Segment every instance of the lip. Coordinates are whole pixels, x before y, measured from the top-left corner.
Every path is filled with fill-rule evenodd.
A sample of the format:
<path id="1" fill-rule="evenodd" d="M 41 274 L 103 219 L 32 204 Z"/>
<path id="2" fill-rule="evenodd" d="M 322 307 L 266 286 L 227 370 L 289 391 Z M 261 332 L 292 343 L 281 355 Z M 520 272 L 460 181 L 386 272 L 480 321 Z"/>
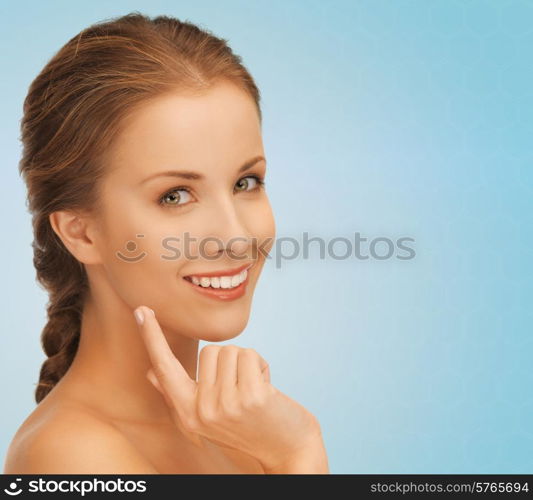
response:
<path id="1" fill-rule="evenodd" d="M 255 264 L 253 263 L 245 265 L 233 270 L 220 271 L 209 273 L 194 275 L 189 275 L 183 278 L 185 281 L 199 293 L 208 298 L 224 301 L 231 301 L 240 298 L 246 293 L 246 289 L 249 281 L 250 274 L 248 271 L 246 279 L 235 288 L 228 289 L 205 287 L 192 283 L 191 278 L 193 276 L 213 277 L 220 276 L 231 276 L 239 273 L 246 269 L 248 270 Z"/>
<path id="2" fill-rule="evenodd" d="M 254 263 L 249 263 L 234 269 L 228 269 L 219 271 L 207 272 L 197 273 L 184 276 L 184 280 L 186 278 L 190 279 L 194 276 L 199 278 L 202 277 L 211 277 L 228 276 L 232 276 L 240 273 L 246 269 L 248 269 L 252 267 Z"/>

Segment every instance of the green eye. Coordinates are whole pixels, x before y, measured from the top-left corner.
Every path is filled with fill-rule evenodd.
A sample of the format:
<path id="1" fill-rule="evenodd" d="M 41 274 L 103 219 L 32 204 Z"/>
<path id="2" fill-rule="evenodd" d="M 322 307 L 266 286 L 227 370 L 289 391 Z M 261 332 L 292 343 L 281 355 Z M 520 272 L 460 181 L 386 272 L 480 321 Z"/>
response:
<path id="1" fill-rule="evenodd" d="M 190 191 L 184 187 L 177 187 L 168 191 L 159 198 L 159 204 L 166 208 L 182 208 L 191 202 L 193 197 Z M 242 192 L 253 192 L 258 191 L 263 187 L 265 183 L 263 179 L 256 175 L 251 175 L 239 179 L 235 185 L 235 191 Z"/>
<path id="2" fill-rule="evenodd" d="M 238 191 L 254 191 L 260 188 L 264 183 L 258 176 L 252 175 L 254 176 L 249 176 L 241 178 L 235 185 L 235 189 Z"/>
<path id="3" fill-rule="evenodd" d="M 188 202 L 187 197 L 191 196 L 189 192 L 185 189 L 181 188 L 176 188 L 168 192 L 163 195 L 160 200 L 160 204 L 164 205 L 168 207 L 182 206 Z M 178 194 L 181 192 L 182 194 Z"/>

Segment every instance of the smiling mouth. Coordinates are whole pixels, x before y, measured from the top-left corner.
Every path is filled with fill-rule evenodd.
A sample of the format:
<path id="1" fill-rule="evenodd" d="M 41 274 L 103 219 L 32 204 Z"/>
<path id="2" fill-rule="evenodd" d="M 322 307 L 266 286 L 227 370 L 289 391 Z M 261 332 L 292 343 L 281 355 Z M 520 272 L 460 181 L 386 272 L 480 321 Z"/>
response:
<path id="1" fill-rule="evenodd" d="M 248 269 L 252 267 L 253 263 L 248 265 L 242 266 L 240 272 L 235 273 L 225 272 L 228 274 L 212 273 L 206 273 L 206 275 L 193 275 L 185 276 L 184 279 L 199 287 L 214 289 L 225 289 L 230 290 L 239 287 L 246 279 L 248 275 Z"/>

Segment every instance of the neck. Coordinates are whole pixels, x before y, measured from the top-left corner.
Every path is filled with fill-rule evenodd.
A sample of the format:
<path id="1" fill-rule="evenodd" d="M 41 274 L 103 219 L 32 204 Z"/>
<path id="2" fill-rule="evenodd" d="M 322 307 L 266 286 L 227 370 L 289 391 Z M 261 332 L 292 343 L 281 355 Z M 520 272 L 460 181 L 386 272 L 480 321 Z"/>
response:
<path id="1" fill-rule="evenodd" d="M 131 308 L 121 301 L 107 300 L 96 301 L 90 298 L 86 301 L 83 311 L 79 347 L 72 364 L 60 383 L 69 390 L 75 398 L 96 407 L 110 417 L 119 420 L 129 420 L 145 423 L 166 423 L 172 420 L 170 410 L 163 397 L 146 378 L 146 374 L 151 364 L 146 348 L 138 330 Z M 165 334 L 171 349 L 191 378 L 195 381 L 199 340 L 182 336 Z"/>

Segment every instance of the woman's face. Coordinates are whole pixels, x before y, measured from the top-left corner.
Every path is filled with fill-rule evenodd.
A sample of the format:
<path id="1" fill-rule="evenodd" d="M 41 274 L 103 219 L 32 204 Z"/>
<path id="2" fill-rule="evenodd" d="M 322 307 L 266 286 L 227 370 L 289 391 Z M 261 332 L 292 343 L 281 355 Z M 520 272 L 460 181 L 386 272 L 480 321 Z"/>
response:
<path id="1" fill-rule="evenodd" d="M 110 167 L 101 188 L 102 208 L 97 220 L 97 241 L 103 272 L 96 274 L 109 282 L 110 289 L 131 309 L 143 304 L 154 309 L 161 325 L 168 332 L 208 341 L 222 341 L 238 335 L 247 324 L 254 290 L 265 260 L 265 255 L 271 248 L 275 233 L 274 219 L 267 195 L 260 182 L 265 176 L 266 167 L 259 120 L 253 99 L 233 84 L 222 81 L 200 97 L 177 94 L 161 96 L 146 103 L 128 118 L 110 152 Z M 210 278 L 213 272 L 230 278 Z M 234 288 L 246 274 L 246 280 Z M 237 271 L 249 267 L 245 274 Z"/>

